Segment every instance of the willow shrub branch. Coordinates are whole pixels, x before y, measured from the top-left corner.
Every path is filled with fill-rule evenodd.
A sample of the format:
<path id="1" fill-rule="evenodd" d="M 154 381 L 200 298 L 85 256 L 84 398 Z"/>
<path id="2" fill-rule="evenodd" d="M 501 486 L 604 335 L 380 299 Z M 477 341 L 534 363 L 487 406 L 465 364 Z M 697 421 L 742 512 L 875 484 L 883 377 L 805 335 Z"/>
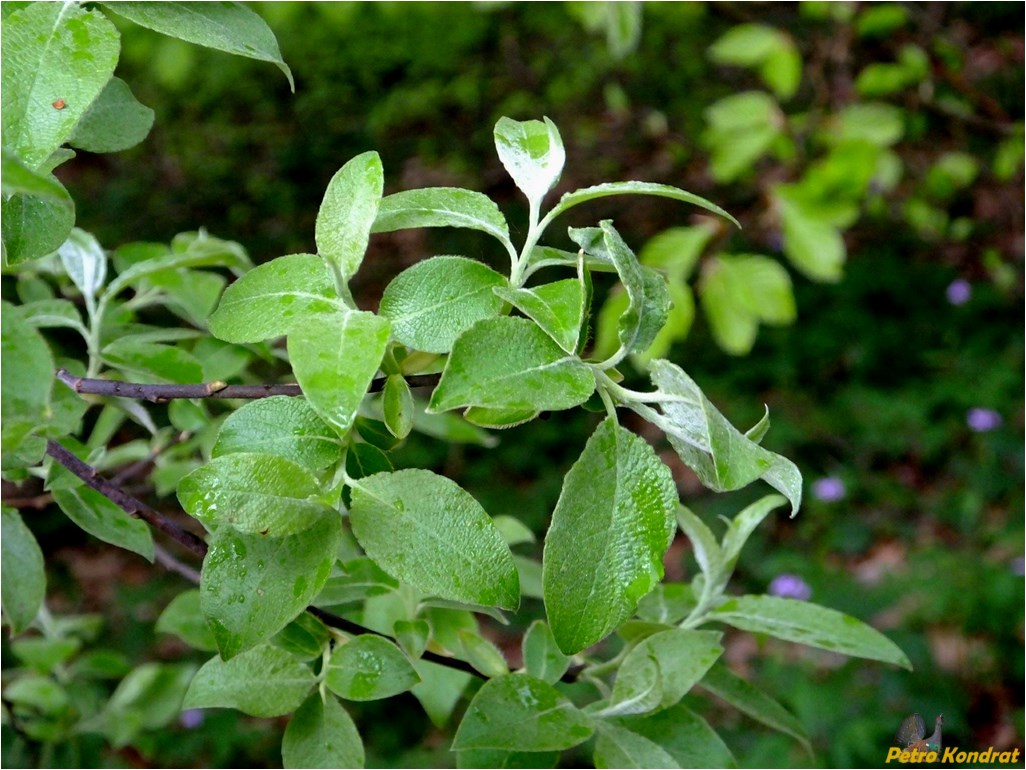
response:
<path id="1" fill-rule="evenodd" d="M 56 372 L 56 377 L 77 393 L 81 394 L 109 396 L 143 400 L 160 404 L 176 399 L 256 399 L 279 395 L 296 397 L 303 394 L 298 384 L 230 385 L 222 381 L 196 384 L 149 384 L 76 376 L 61 367 Z M 432 387 L 439 382 L 440 374 L 410 375 L 406 379 L 410 387 Z M 383 390 L 386 378 L 374 378 L 369 389 L 372 393 Z"/>
<path id="2" fill-rule="evenodd" d="M 206 555 L 209 546 L 199 536 L 187 531 L 160 513 L 133 497 L 100 475 L 97 469 L 82 461 L 55 440 L 47 440 L 47 454 L 93 489 L 105 496 L 129 515 L 142 520 L 154 528 L 162 532 L 200 558 Z M 328 625 L 344 632 L 356 635 L 370 633 L 386 638 L 390 637 L 314 606 L 307 606 L 306 611 Z M 422 659 L 481 678 L 486 678 L 467 662 L 429 651 L 422 653 Z M 159 551 L 161 564 L 194 583 L 199 583 L 200 574 L 180 563 L 168 554 Z M 563 681 L 572 682 L 576 680 L 581 667 L 572 667 L 563 677 Z M 99 379 L 91 382 L 112 382 Z"/>

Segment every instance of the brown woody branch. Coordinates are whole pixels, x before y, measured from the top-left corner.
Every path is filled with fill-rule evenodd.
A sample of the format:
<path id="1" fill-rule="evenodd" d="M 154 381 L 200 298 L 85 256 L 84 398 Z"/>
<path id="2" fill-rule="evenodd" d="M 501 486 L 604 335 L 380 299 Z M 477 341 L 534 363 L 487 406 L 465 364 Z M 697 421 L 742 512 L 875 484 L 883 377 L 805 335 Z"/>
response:
<path id="1" fill-rule="evenodd" d="M 94 378 L 78 377 L 60 367 L 55 376 L 77 393 L 84 394 L 119 397 L 149 401 L 153 403 L 163 403 L 175 399 L 258 399 L 276 395 L 299 396 L 302 392 L 298 384 L 229 385 L 223 381 L 195 384 L 147 384 Z M 409 387 L 427 387 L 436 385 L 441 375 L 435 374 L 406 376 Z M 385 378 L 376 378 L 371 383 L 369 391 L 374 392 L 384 389 Z"/>

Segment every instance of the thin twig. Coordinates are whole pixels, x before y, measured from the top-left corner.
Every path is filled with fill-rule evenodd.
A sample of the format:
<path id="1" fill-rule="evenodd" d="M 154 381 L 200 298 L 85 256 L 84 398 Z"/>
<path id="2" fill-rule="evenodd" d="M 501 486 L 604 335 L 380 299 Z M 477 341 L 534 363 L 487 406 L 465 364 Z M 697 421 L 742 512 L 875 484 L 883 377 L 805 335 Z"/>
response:
<path id="1" fill-rule="evenodd" d="M 121 397 L 148 401 L 159 404 L 175 399 L 258 399 L 276 395 L 301 396 L 302 392 L 299 384 L 229 385 L 222 381 L 197 384 L 147 384 L 76 376 L 61 367 L 56 372 L 56 377 L 78 393 L 84 394 Z M 441 377 L 438 373 L 405 377 L 410 387 L 428 387 L 436 385 Z M 384 389 L 385 378 L 376 378 L 371 383 L 369 391 L 374 392 Z"/>
<path id="2" fill-rule="evenodd" d="M 154 556 L 156 561 L 169 570 L 182 576 L 195 585 L 199 585 L 201 580 L 201 575 L 199 571 L 175 558 L 172 554 L 159 545 L 154 544 Z"/>

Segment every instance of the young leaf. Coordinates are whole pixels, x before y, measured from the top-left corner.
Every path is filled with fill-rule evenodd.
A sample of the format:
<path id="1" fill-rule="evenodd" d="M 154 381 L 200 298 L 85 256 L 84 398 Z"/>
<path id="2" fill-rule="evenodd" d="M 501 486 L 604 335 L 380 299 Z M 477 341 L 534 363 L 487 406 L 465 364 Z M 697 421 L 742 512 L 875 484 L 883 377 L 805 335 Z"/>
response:
<path id="1" fill-rule="evenodd" d="M 295 376 L 310 403 L 320 416 L 343 435 L 349 430 L 370 384 L 382 361 L 389 337 L 389 324 L 386 319 L 368 312 L 354 311 L 343 314 L 338 312 L 319 316 L 289 333 L 288 348 Z"/>
<path id="2" fill-rule="evenodd" d="M 519 583 L 511 552 L 485 512 L 473 497 L 450 480 L 425 470 L 410 469 L 391 473 L 382 473 L 362 479 L 353 485 L 351 515 L 353 532 L 368 555 L 387 572 L 429 594 L 456 601 L 515 610 L 520 600 Z"/>
<path id="3" fill-rule="evenodd" d="M 45 596 L 46 582 L 43 555 L 33 534 L 24 523 L 19 513 L 12 508 L 2 507 L 0 511 L 2 526 L 0 533 L 0 596 L 4 617 L 10 625 L 13 633 L 21 633 L 33 622 Z"/>
<path id="4" fill-rule="evenodd" d="M 294 713 L 285 730 L 282 742 L 283 768 L 363 768 L 365 760 L 363 744 L 355 724 L 341 704 L 334 697 L 323 697 L 317 692 L 311 694 L 299 709 Z"/>
<path id="5" fill-rule="evenodd" d="M 494 131 L 495 146 L 501 162 L 519 189 L 525 193 L 532 206 L 537 207 L 544 196 L 558 181 L 566 158 L 562 140 L 555 125 L 546 117 L 541 121 L 533 120 L 522 122 L 503 117 L 496 124 Z"/>
<path id="6" fill-rule="evenodd" d="M 75 5 L 40 3 L 16 10 L 4 19 L 2 50 L 3 67 L 2 80 L 3 101 L 2 124 L 5 147 L 12 149 L 29 168 L 36 170 L 71 136 L 76 125 L 110 79 L 118 59 L 120 45 L 118 30 L 102 13 Z"/>
<path id="7" fill-rule="evenodd" d="M 846 655 L 891 663 L 911 670 L 912 666 L 905 654 L 884 635 L 853 617 L 837 611 L 803 601 L 769 596 L 742 596 L 729 599 L 710 615 L 708 619 L 723 622 L 745 631 L 768 634 L 777 638 Z"/>
<path id="8" fill-rule="evenodd" d="M 343 280 L 348 280 L 357 272 L 365 254 L 372 226 L 377 215 L 383 187 L 383 171 L 380 158 L 376 152 L 366 152 L 352 159 L 338 171 L 329 183 L 316 219 L 315 238 L 319 255 L 335 265 Z"/>
<path id="9" fill-rule="evenodd" d="M 707 673 L 699 684 L 703 688 L 754 719 L 774 729 L 789 735 L 797 740 L 811 756 L 812 750 L 807 733 L 799 721 L 776 701 L 744 679 L 736 675 L 724 663 L 716 663 Z"/>
<path id="10" fill-rule="evenodd" d="M 84 297 L 87 307 L 93 308 L 95 298 L 105 281 L 107 269 L 107 256 L 95 237 L 79 228 L 74 228 L 66 241 L 58 250 L 61 261 L 68 275 Z"/>
<path id="11" fill-rule="evenodd" d="M 134 552 L 151 562 L 154 560 L 154 546 L 151 531 L 146 523 L 131 516 L 100 493 L 88 487 L 82 486 L 74 489 L 53 489 L 53 496 L 59 507 L 82 529 L 103 541 Z"/>
<path id="12" fill-rule="evenodd" d="M 69 142 L 72 146 L 89 152 L 104 153 L 121 151 L 137 145 L 147 137 L 154 120 L 154 111 L 136 100 L 128 85 L 119 78 L 113 76 L 76 126 Z"/>
<path id="13" fill-rule="evenodd" d="M 544 621 L 535 620 L 524 635 L 522 643 L 522 653 L 526 673 L 549 684 L 554 684 L 559 681 L 570 665 L 570 659 L 560 650 L 550 629 Z"/>
<path id="14" fill-rule="evenodd" d="M 201 598 L 199 589 L 190 589 L 178 594 L 167 606 L 156 621 L 155 630 L 159 633 L 174 634 L 191 646 L 199 650 L 213 652 L 217 650 L 216 640 L 201 610 Z"/>
<path id="15" fill-rule="evenodd" d="M 216 656 L 205 663 L 195 675 L 185 696 L 182 708 L 233 708 L 256 717 L 274 717 L 290 713 L 300 705 L 315 682 L 314 676 L 308 667 L 298 661 L 288 652 L 268 645 L 262 645 L 226 661 Z"/>
<path id="16" fill-rule="evenodd" d="M 490 234 L 511 249 L 507 222 L 494 202 L 484 194 L 460 188 L 438 187 L 404 191 L 383 197 L 371 233 L 381 233 L 404 229 L 432 227 L 457 227 L 477 230 Z"/>
<path id="17" fill-rule="evenodd" d="M 748 538 L 751 534 L 772 510 L 784 504 L 786 500 L 778 495 L 769 495 L 746 507 L 732 519 L 724 535 L 722 543 L 724 561 L 728 570 L 733 570 L 742 549 Z"/>
<path id="18" fill-rule="evenodd" d="M 421 657 L 431 636 L 431 629 L 428 623 L 423 620 L 406 621 L 402 620 L 395 622 L 393 628 L 394 635 L 401 648 L 409 657 L 415 661 Z"/>
<path id="19" fill-rule="evenodd" d="M 50 417 L 51 390 L 54 379 L 54 364 L 48 346 L 40 334 L 24 320 L 13 305 L 3 302 L 0 324 L 2 335 L 1 347 L 4 364 L 0 369 L 0 427 L 4 454 L 17 450 L 26 437 Z"/>
<path id="20" fill-rule="evenodd" d="M 314 499 L 321 492 L 319 482 L 309 471 L 282 457 L 267 454 L 239 453 L 217 457 L 179 481 L 178 497 L 183 508 L 191 515 L 209 525 L 227 525 L 243 533 L 257 533 L 270 539 L 300 532 L 327 517 L 335 518 L 334 511 Z"/>
<path id="21" fill-rule="evenodd" d="M 390 697 L 406 691 L 419 682 L 420 678 L 404 653 L 392 642 L 382 637 L 371 634 L 364 634 L 335 647 L 329 660 L 325 682 L 330 690 L 343 699 L 355 701 L 377 700 Z"/>
<path id="22" fill-rule="evenodd" d="M 222 424 L 211 454 L 213 458 L 239 453 L 257 453 L 275 455 L 298 464 L 311 471 L 320 470 L 338 461 L 342 454 L 336 433 L 327 426 L 305 399 L 285 396 L 275 396 L 249 402 L 230 414 Z"/>
<path id="23" fill-rule="evenodd" d="M 579 710 L 553 687 L 538 679 L 521 674 L 511 674 L 487 681 L 471 702 L 456 735 L 453 745 L 453 750 L 482 749 L 556 751 L 570 748 L 588 739 L 595 732 L 591 718 Z"/>
<path id="24" fill-rule="evenodd" d="M 340 518 L 328 515 L 300 533 L 272 539 L 258 534 L 244 534 L 227 527 L 219 527 L 211 537 L 210 548 L 204 560 L 201 583 L 201 607 L 212 629 L 222 657 L 228 659 L 268 639 L 283 628 L 308 606 L 325 584 L 341 540 Z"/>
<path id="25" fill-rule="evenodd" d="M 685 506 L 681 504 L 677 510 L 677 520 L 681 529 L 690 540 L 696 561 L 707 580 L 714 580 L 723 572 L 724 556 L 714 535 L 700 518 Z"/>
<path id="26" fill-rule="evenodd" d="M 624 194 L 644 194 L 670 198 L 692 204 L 723 217 L 740 228 L 740 223 L 722 208 L 699 196 L 671 186 L 659 184 L 634 181 L 606 183 L 566 193 L 546 216 L 544 222 L 548 222 L 575 205 L 603 197 Z"/>
<path id="27" fill-rule="evenodd" d="M 717 632 L 671 629 L 654 634 L 641 641 L 625 658 L 617 674 L 609 707 L 602 711 L 603 716 L 620 716 L 662 710 L 674 705 L 701 679 L 722 653 L 721 634 Z"/>
<path id="28" fill-rule="evenodd" d="M 387 378 L 383 393 L 382 407 L 385 425 L 396 438 L 403 439 L 407 437 L 412 430 L 415 408 L 413 398 L 408 383 L 402 375 L 391 375 Z"/>
<path id="29" fill-rule="evenodd" d="M 228 342 L 257 342 L 289 333 L 295 325 L 312 322 L 312 317 L 335 310 L 343 310 L 344 306 L 338 298 L 327 267 L 321 258 L 311 254 L 295 254 L 278 258 L 257 267 L 245 274 L 225 291 L 217 309 L 207 322 L 212 335 Z"/>
<path id="30" fill-rule="evenodd" d="M 260 16 L 240 3 L 214 3 L 172 2 L 103 2 L 104 6 L 115 13 L 139 25 L 184 41 L 247 58 L 273 63 L 286 75 L 293 92 L 295 88 L 291 71 L 283 60 L 274 34 Z"/>
<path id="31" fill-rule="evenodd" d="M 726 491 L 740 488 L 760 477 L 786 496 L 792 504 L 792 516 L 797 513 L 801 502 L 801 474 L 792 462 L 755 444 L 734 428 L 708 400 L 694 381 L 682 369 L 667 361 L 657 358 L 648 365 L 653 381 L 663 393 L 680 399 L 662 403 L 662 414 L 642 404 L 630 404 L 631 408 L 664 431 L 674 449 L 685 463 L 694 470 L 705 485 L 716 491 Z"/>
<path id="32" fill-rule="evenodd" d="M 399 583 L 378 567 L 371 559 L 362 556 L 347 561 L 342 564 L 343 573 L 330 576 L 314 602 L 317 606 L 345 604 L 363 600 L 369 597 L 389 593 L 399 588 Z"/>
<path id="33" fill-rule="evenodd" d="M 440 256 L 421 261 L 397 275 L 385 288 L 378 312 L 392 321 L 393 334 L 398 341 L 415 350 L 439 353 L 449 352 L 457 338 L 478 321 L 499 315 L 503 301 L 493 293 L 493 288 L 506 285 L 506 278 L 478 261 L 456 256 Z"/>
<path id="34" fill-rule="evenodd" d="M 737 767 L 736 762 L 729 749 L 707 722 L 682 704 L 647 716 L 620 718 L 612 721 L 617 725 L 646 738 L 660 747 L 674 759 L 677 765 L 682 768 L 723 767 Z"/>
<path id="35" fill-rule="evenodd" d="M 595 430 L 580 457 L 566 475 L 546 539 L 543 557 L 545 604 L 553 634 L 562 652 L 573 654 L 601 640 L 634 612 L 638 602 L 663 576 L 662 558 L 673 537 L 677 492 L 669 470 L 645 441 L 608 418 Z"/>
<path id="36" fill-rule="evenodd" d="M 495 645 L 476 632 L 465 629 L 458 629 L 456 633 L 461 645 L 463 657 L 477 670 L 486 677 L 491 678 L 502 676 L 509 673 L 509 666 L 501 652 Z"/>
<path id="37" fill-rule="evenodd" d="M 568 353 L 573 354 L 576 350 L 586 309 L 584 288 L 578 279 L 567 279 L 526 289 L 513 289 L 503 286 L 495 288 L 495 293 L 534 321 Z"/>
<path id="38" fill-rule="evenodd" d="M 677 768 L 681 767 L 672 756 L 656 743 L 649 739 L 615 723 L 601 721 L 597 724 L 598 738 L 595 749 L 594 760 L 595 768 Z"/>
<path id="39" fill-rule="evenodd" d="M 526 319 L 501 317 L 478 322 L 457 340 L 440 381 L 432 396 L 429 410 L 437 412 L 467 406 L 476 406 L 508 410 L 553 410 L 566 409 L 584 402 L 595 389 L 595 380 L 590 368 L 574 355 L 568 355 L 536 324 Z"/>

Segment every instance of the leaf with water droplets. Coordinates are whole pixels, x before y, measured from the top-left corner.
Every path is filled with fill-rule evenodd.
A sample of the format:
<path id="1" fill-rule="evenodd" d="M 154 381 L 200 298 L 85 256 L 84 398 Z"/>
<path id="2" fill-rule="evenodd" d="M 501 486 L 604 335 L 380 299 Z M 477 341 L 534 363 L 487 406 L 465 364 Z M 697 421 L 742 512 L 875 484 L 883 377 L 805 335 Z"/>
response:
<path id="1" fill-rule="evenodd" d="M 364 634 L 335 647 L 327 667 L 326 683 L 329 689 L 346 700 L 359 701 L 377 700 L 390 697 L 406 691 L 418 683 L 421 679 L 407 657 L 394 643 L 382 637 L 371 634 Z"/>
<path id="2" fill-rule="evenodd" d="M 355 311 L 346 313 L 317 314 L 290 333 L 288 339 L 288 350 L 296 378 L 308 400 L 321 417 L 342 434 L 349 432 L 362 401 L 383 358 L 389 335 L 389 321 L 370 312 Z"/>
<path id="3" fill-rule="evenodd" d="M 591 718 L 579 710 L 550 684 L 523 674 L 511 674 L 487 681 L 471 702 L 456 735 L 453 745 L 453 750 L 480 749 L 497 749 L 527 751 L 548 751 L 568 749 L 585 741 L 594 733 L 594 727 Z"/>
<path id="4" fill-rule="evenodd" d="M 268 639 L 283 628 L 308 606 L 325 584 L 342 538 L 341 521 L 339 515 L 324 516 L 304 531 L 283 537 L 272 538 L 258 534 L 245 534 L 227 527 L 219 527 L 213 534 L 203 567 L 200 589 L 202 610 L 212 630 L 222 657 L 227 659 Z"/>

